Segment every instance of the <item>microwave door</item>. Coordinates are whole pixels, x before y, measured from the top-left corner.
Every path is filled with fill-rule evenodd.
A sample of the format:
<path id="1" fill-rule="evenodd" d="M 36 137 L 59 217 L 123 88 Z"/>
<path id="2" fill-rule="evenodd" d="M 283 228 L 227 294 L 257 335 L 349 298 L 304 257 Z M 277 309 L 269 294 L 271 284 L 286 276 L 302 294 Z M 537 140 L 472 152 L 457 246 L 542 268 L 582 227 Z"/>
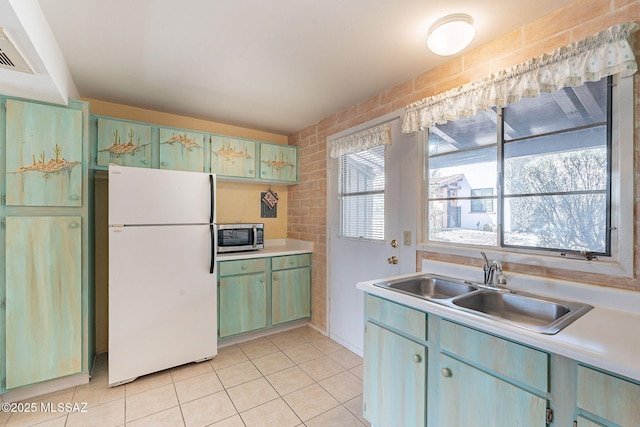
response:
<path id="1" fill-rule="evenodd" d="M 258 250 L 264 248 L 264 232 L 263 224 L 219 224 L 217 233 L 218 241 L 218 252 L 228 252 Z"/>

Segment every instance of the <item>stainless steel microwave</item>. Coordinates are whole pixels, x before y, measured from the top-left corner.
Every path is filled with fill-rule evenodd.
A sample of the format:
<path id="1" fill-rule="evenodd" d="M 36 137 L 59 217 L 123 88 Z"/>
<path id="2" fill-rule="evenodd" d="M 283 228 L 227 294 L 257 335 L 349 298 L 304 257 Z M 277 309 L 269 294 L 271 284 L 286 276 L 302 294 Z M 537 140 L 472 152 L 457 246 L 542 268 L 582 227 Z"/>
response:
<path id="1" fill-rule="evenodd" d="M 254 224 L 217 224 L 217 239 L 218 253 L 246 251 L 264 249 L 264 224 L 258 222 Z"/>

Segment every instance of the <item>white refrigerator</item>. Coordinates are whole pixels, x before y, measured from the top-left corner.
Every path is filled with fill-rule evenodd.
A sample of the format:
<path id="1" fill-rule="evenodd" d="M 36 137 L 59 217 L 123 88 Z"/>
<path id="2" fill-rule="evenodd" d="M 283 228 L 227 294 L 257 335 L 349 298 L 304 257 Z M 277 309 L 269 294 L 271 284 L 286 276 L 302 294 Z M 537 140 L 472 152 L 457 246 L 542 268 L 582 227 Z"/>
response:
<path id="1" fill-rule="evenodd" d="M 217 299 L 215 205 L 216 183 L 214 174 L 127 167 L 111 165 L 109 171 L 109 385 L 114 386 L 132 381 L 137 377 L 187 363 L 210 359 L 217 354 Z"/>

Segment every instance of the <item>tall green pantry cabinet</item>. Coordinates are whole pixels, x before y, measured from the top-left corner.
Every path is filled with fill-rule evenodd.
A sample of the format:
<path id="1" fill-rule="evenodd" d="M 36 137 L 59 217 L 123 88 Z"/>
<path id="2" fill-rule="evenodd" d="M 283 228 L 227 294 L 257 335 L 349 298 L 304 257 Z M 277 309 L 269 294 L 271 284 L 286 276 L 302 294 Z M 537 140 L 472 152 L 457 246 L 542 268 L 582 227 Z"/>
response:
<path id="1" fill-rule="evenodd" d="M 0 392 L 23 397 L 87 382 L 93 352 L 92 277 L 93 245 L 91 241 L 93 222 L 92 179 L 89 172 L 88 104 L 71 100 L 68 107 L 0 97 L 1 109 L 0 122 L 0 188 L 2 192 L 0 240 L 1 303 L 0 308 Z"/>

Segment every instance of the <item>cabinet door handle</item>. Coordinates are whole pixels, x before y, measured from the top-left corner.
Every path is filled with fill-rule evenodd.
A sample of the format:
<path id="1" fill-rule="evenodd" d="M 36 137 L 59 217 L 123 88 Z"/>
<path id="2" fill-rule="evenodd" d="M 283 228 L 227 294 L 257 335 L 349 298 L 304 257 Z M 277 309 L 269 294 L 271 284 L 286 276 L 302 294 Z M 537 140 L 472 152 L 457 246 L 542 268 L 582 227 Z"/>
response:
<path id="1" fill-rule="evenodd" d="M 168 166 L 168 162 L 164 161 L 160 163 L 162 164 L 160 165 L 164 166 Z"/>
<path id="2" fill-rule="evenodd" d="M 272 277 L 274 281 L 278 281 L 279 279 L 278 280 L 278 275 L 274 274 Z"/>
<path id="3" fill-rule="evenodd" d="M 70 197 L 70 199 L 75 201 L 78 200 L 79 200 L 79 195 L 75 194 L 72 194 Z"/>
<path id="4" fill-rule="evenodd" d="M 418 354 L 414 354 L 412 357 L 413 362 L 416 363 L 421 363 L 422 359 L 422 357 Z"/>
<path id="5" fill-rule="evenodd" d="M 69 224 L 69 228 L 73 228 L 74 229 L 79 227 L 79 223 L 74 221 Z"/>
<path id="6" fill-rule="evenodd" d="M 249 172 L 250 174 L 254 174 L 254 170 L 252 169 L 250 169 Z"/>
<path id="7" fill-rule="evenodd" d="M 442 376 L 445 377 L 450 377 L 452 376 L 452 372 L 450 368 L 442 368 L 441 371 Z"/>
<path id="8" fill-rule="evenodd" d="M 247 265 L 244 265 L 244 263 L 241 267 L 242 270 L 246 270 L 247 269 Z"/>
<path id="9" fill-rule="evenodd" d="M 260 277 L 260 282 L 263 283 L 265 282 L 265 278 L 263 276 L 261 279 Z"/>
<path id="10" fill-rule="evenodd" d="M 147 165 L 149 164 L 149 160 L 142 160 L 142 164 Z"/>

